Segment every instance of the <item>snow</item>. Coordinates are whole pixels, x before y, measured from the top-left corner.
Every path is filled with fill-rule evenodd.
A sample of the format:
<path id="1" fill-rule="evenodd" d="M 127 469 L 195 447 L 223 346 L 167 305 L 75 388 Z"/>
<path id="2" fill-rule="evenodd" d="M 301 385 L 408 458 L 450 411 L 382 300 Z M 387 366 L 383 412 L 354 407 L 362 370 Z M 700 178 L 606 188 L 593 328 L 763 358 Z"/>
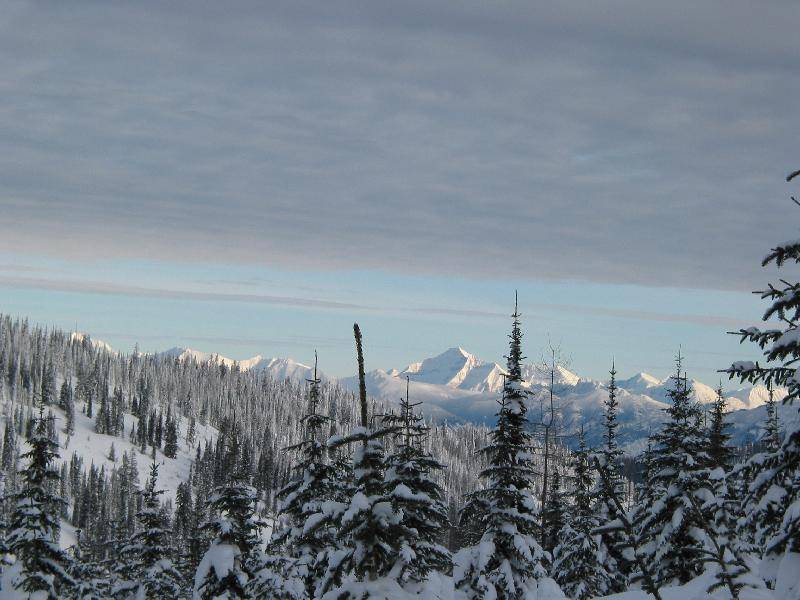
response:
<path id="1" fill-rule="evenodd" d="M 203 557 L 195 574 L 195 590 L 199 589 L 209 573 L 213 569 L 218 579 L 223 579 L 234 567 L 236 559 L 240 556 L 241 552 L 236 545 L 224 544 L 217 544 L 210 547 Z"/>
<path id="2" fill-rule="evenodd" d="M 443 385 L 456 388 L 460 386 L 472 369 L 483 364 L 479 359 L 460 347 L 453 347 L 436 356 L 408 366 L 400 375 L 403 379 L 407 375 L 414 381 L 439 385 Z"/>
<path id="3" fill-rule="evenodd" d="M 193 360 L 198 363 L 216 363 L 231 368 L 235 365 L 242 371 L 267 372 L 272 378 L 277 380 L 290 379 L 294 381 L 300 381 L 311 378 L 313 374 L 313 368 L 290 358 L 282 358 L 278 357 L 266 358 L 259 354 L 250 358 L 239 360 L 226 357 L 216 353 L 210 353 L 183 347 L 175 347 L 155 355 L 158 356 L 182 361 Z M 317 375 L 323 382 L 331 379 L 318 371 Z"/>
<path id="4" fill-rule="evenodd" d="M 82 342 L 87 339 L 88 339 L 92 346 L 97 349 L 100 349 L 112 354 L 117 354 L 117 352 L 107 343 L 101 340 L 96 339 L 92 338 L 87 334 L 82 332 L 74 332 L 70 335 L 70 339 L 74 342 Z"/>
<path id="5" fill-rule="evenodd" d="M 53 404 L 48 409 L 54 414 L 56 429 L 59 434 L 59 456 L 58 467 L 63 462 L 69 462 L 73 453 L 82 458 L 86 468 L 93 463 L 98 467 L 105 466 L 107 474 L 112 467 L 119 466 L 123 452 L 136 455 L 140 486 L 144 488 L 148 475 L 147 465 L 152 461 L 151 448 L 148 446 L 146 453 L 141 453 L 139 446 L 129 441 L 129 433 L 137 419 L 129 413 L 124 414 L 125 433 L 122 437 L 100 434 L 94 431 L 94 420 L 83 414 L 77 404 L 75 412 L 75 432 L 71 437 L 64 434 L 65 418 L 63 411 Z M 196 446 L 199 442 L 204 447 L 207 440 L 214 441 L 218 433 L 215 428 L 196 423 L 195 447 L 188 447 L 185 442 L 185 435 L 188 428 L 188 419 L 179 418 L 178 452 L 175 459 L 166 458 L 161 451 L 157 452 L 157 460 L 160 464 L 158 486 L 166 491 L 161 497 L 163 501 L 171 500 L 173 504 L 178 485 L 186 479 L 195 456 Z M 116 463 L 108 459 L 109 451 L 113 443 L 115 451 Z M 68 535 L 60 541 L 63 548 Z"/>
<path id="6" fill-rule="evenodd" d="M 710 594 L 707 590 L 715 582 L 713 572 L 709 571 L 683 585 L 660 587 L 659 592 L 663 600 L 730 600 L 731 596 L 727 589 L 718 589 Z M 745 587 L 739 591 L 739 600 L 796 600 L 798 596 L 784 596 L 766 589 L 757 589 Z M 653 596 L 641 590 L 633 590 L 625 592 L 602 597 L 603 600 L 653 600 Z"/>
<path id="7" fill-rule="evenodd" d="M 482 360 L 458 345 L 435 356 L 411 363 L 404 371 L 376 369 L 367 373 L 367 391 L 370 396 L 394 404 L 406 393 L 406 375 L 410 376 L 410 392 L 415 401 L 422 402 L 426 416 L 440 421 L 492 424 L 497 407 L 496 400 L 503 387 L 505 370 L 499 363 Z M 669 382 L 646 373 L 639 373 L 629 378 L 618 380 L 620 407 L 620 444 L 627 454 L 634 455 L 642 452 L 646 435 L 661 425 L 667 399 L 666 392 Z M 558 364 L 556 371 L 557 392 L 566 406 L 565 422 L 594 423 L 607 393 L 606 382 L 587 380 Z M 240 369 L 269 373 L 273 379 L 300 381 L 311 378 L 313 368 L 290 358 L 265 358 L 261 354 L 239 361 L 211 352 L 205 352 L 184 347 L 176 347 L 156 355 L 181 360 L 211 361 L 231 367 L 237 363 Z M 757 438 L 757 428 L 762 421 L 760 409 L 766 402 L 769 393 L 763 385 L 725 391 L 728 410 L 732 412 L 734 441 L 741 444 L 750 442 Z M 522 366 L 524 388 L 536 396 L 549 384 L 549 371 L 540 365 L 528 364 Z M 716 389 L 702 382 L 690 380 L 696 399 L 706 405 L 716 398 Z M 358 380 L 355 376 L 337 379 L 318 373 L 321 380 L 339 384 L 355 393 L 358 389 Z M 778 387 L 775 391 L 775 399 L 779 401 L 786 395 L 786 390 Z M 751 368 L 754 363 L 742 360 L 734 367 Z M 93 345 L 114 352 L 108 345 L 92 339 Z M 592 439 L 593 432 L 589 426 L 586 437 L 591 445 L 599 441 Z M 538 408 L 535 398 L 531 398 L 527 405 Z M 73 339 L 84 339 L 85 335 L 75 333 Z"/>

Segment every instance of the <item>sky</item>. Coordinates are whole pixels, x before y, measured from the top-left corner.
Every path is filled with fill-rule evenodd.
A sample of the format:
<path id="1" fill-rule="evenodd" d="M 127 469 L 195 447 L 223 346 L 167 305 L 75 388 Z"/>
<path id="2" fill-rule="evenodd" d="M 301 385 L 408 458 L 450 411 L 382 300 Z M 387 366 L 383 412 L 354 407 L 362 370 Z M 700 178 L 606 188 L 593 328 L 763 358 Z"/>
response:
<path id="1" fill-rule="evenodd" d="M 398 367 L 459 345 L 487 360 L 502 360 L 514 294 L 518 289 L 529 358 L 537 360 L 549 343 L 560 345 L 576 373 L 602 378 L 613 356 L 622 374 L 646 371 L 666 377 L 678 346 L 687 356 L 687 366 L 700 380 L 716 382 L 718 368 L 754 354 L 724 332 L 757 322 L 765 306 L 751 292 L 776 276 L 759 261 L 775 243 L 799 237 L 786 174 L 797 168 L 800 3 L 792 2 L 471 2 L 303 2 L 284 2 L 4 2 L 0 26 L 0 311 L 48 325 L 84 330 L 120 349 L 162 350 L 178 344 L 242 359 L 258 353 L 310 361 L 316 347 L 323 371 L 342 376 L 353 373 L 352 322 L 364 329 L 368 369 Z"/>

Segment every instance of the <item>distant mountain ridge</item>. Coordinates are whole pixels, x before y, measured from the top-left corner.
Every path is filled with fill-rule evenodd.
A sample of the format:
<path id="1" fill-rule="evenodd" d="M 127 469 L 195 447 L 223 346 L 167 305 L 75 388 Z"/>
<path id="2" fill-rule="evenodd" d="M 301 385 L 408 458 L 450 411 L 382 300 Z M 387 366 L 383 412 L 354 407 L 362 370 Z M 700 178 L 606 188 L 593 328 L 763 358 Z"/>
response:
<path id="1" fill-rule="evenodd" d="M 409 381 L 409 392 L 414 399 L 423 403 L 423 410 L 432 418 L 453 423 L 468 422 L 492 424 L 497 408 L 497 400 L 503 385 L 505 370 L 499 363 L 484 361 L 457 345 L 437 355 L 409 364 L 405 369 L 375 369 L 366 373 L 367 392 L 370 396 L 395 403 L 406 394 L 406 377 Z M 663 380 L 646 373 L 639 373 L 631 377 L 617 380 L 619 405 L 620 441 L 629 453 L 642 451 L 648 435 L 661 426 L 668 400 L 669 378 Z M 598 446 L 602 441 L 602 422 L 608 382 L 583 378 L 562 366 L 557 366 L 555 376 L 555 392 L 565 428 L 572 430 L 583 424 L 589 444 Z M 157 354 L 165 359 L 220 363 L 231 369 L 235 366 L 244 371 L 264 372 L 277 379 L 287 378 L 297 381 L 312 378 L 314 368 L 290 358 L 266 358 L 260 355 L 238 361 L 217 354 L 177 347 Z M 769 394 L 763 385 L 725 391 L 735 442 L 744 443 L 758 438 L 760 425 L 764 420 L 764 405 Z M 526 363 L 523 367 L 523 386 L 531 392 L 530 415 L 534 422 L 542 413 L 541 400 L 545 398 L 550 381 L 550 370 L 540 365 Z M 715 388 L 690 378 L 695 397 L 701 404 L 708 405 L 716 398 Z M 325 381 L 334 382 L 355 392 L 358 388 L 357 377 L 333 378 L 319 371 L 318 376 Z M 792 418 L 796 410 L 781 406 L 779 411 L 786 418 Z M 781 389 L 775 391 L 776 400 L 782 399 L 786 392 Z M 111 351 L 107 344 L 93 339 L 93 343 Z"/>

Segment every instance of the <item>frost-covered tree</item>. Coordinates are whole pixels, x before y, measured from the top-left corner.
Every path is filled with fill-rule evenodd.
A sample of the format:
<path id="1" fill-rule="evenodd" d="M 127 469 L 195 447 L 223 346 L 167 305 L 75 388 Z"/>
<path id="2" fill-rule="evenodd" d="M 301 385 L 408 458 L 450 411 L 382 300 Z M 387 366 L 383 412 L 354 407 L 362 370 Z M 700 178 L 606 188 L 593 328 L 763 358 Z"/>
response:
<path id="1" fill-rule="evenodd" d="M 385 494 L 384 473 L 384 439 L 397 431 L 397 427 L 377 425 L 375 414 L 370 417 L 367 403 L 361 331 L 356 323 L 354 327 L 359 373 L 359 392 L 361 425 L 345 436 L 333 436 L 327 443 L 333 452 L 346 446 L 351 447 L 354 480 L 350 495 L 337 510 L 338 527 L 336 542 L 339 548 L 329 557 L 327 571 L 322 587 L 329 597 L 342 600 L 370 597 L 379 581 L 389 576 L 397 561 L 398 533 L 402 528 L 401 514 L 395 510 L 390 498 Z"/>
<path id="2" fill-rule="evenodd" d="M 157 489 L 158 465 L 154 460 L 150 467 L 150 475 L 142 494 L 143 498 L 143 507 L 136 515 L 141 528 L 133 535 L 130 544 L 123 549 L 123 554 L 131 556 L 136 579 L 136 590 L 133 597 L 158 598 L 178 598 L 181 593 L 181 576 L 173 564 L 174 549 L 170 543 L 170 530 L 161 509 L 159 497 L 165 491 Z"/>
<path id="3" fill-rule="evenodd" d="M 398 532 L 402 527 L 401 522 L 402 514 L 395 510 L 390 497 L 386 495 L 384 483 L 384 438 L 397 430 L 393 427 L 382 427 L 374 425 L 367 427 L 357 427 L 348 436 L 335 436 L 328 441 L 329 446 L 333 451 L 349 443 L 353 448 L 352 460 L 354 479 L 353 495 L 337 509 L 338 527 L 336 538 L 338 549 L 329 558 L 323 589 L 334 588 L 337 582 L 344 582 L 337 592 L 331 592 L 331 596 L 338 599 L 359 598 L 361 594 L 368 594 L 371 583 L 388 576 L 397 562 Z M 351 580 L 363 585 L 357 586 L 348 585 Z"/>
<path id="4" fill-rule="evenodd" d="M 432 570 L 449 575 L 452 570 L 452 560 L 450 552 L 439 543 L 449 522 L 443 491 L 433 478 L 433 473 L 445 467 L 425 449 L 425 442 L 430 429 L 421 415 L 415 413 L 415 408 L 422 403 L 412 403 L 409 398 L 407 381 L 406 397 L 400 401 L 399 414 L 388 415 L 383 422 L 400 428 L 396 438 L 395 452 L 386 458 L 385 486 L 387 495 L 391 500 L 394 510 L 402 515 L 395 542 L 399 547 L 398 560 L 395 567 L 397 579 L 402 583 L 408 581 L 415 583 L 424 581 Z"/>
<path id="5" fill-rule="evenodd" d="M 64 500 L 52 492 L 60 476 L 52 465 L 58 457 L 58 447 L 48 434 L 48 418 L 44 414 L 43 403 L 34 422 L 32 434 L 28 440 L 29 450 L 20 456 L 27 465 L 19 472 L 22 482 L 21 490 L 11 496 L 14 506 L 8 533 L 8 547 L 22 567 L 15 587 L 33 596 L 52 599 L 65 595 L 74 583 L 68 572 L 69 558 L 59 547 L 59 516 Z"/>
<path id="6" fill-rule="evenodd" d="M 558 543 L 553 554 L 553 576 L 566 595 L 574 600 L 580 600 L 606 595 L 612 592 L 617 583 L 614 575 L 606 570 L 600 536 L 593 533 L 598 526 L 598 518 L 592 502 L 593 477 L 589 462 L 589 455 L 581 429 L 579 440 L 579 446 L 573 457 L 572 466 L 574 484 L 571 495 L 575 503 L 566 511 L 564 518 L 565 522 L 557 536 Z"/>
<path id="7" fill-rule="evenodd" d="M 204 600 L 228 600 L 247 597 L 246 588 L 255 566 L 255 551 L 258 541 L 259 522 L 255 515 L 256 492 L 238 468 L 239 444 L 237 427 L 233 426 L 229 435 L 226 465 L 230 470 L 227 480 L 213 491 L 208 500 L 208 508 L 212 516 L 204 527 L 212 535 L 212 540 L 199 565 L 195 577 L 195 594 Z"/>
<path id="8" fill-rule="evenodd" d="M 553 552 L 559 540 L 559 535 L 564 524 L 565 498 L 564 490 L 562 488 L 562 479 L 560 469 L 555 466 L 552 471 L 551 482 L 548 491 L 546 502 L 541 512 L 543 537 L 541 543 L 542 547 L 552 555 Z"/>
<path id="9" fill-rule="evenodd" d="M 103 566 L 84 551 L 84 540 L 81 530 L 76 530 L 77 542 L 72 548 L 71 575 L 76 583 L 69 597 L 78 600 L 104 600 L 112 596 L 111 591 L 111 581 L 108 573 Z"/>
<path id="10" fill-rule="evenodd" d="M 61 388 L 59 398 L 59 404 L 65 413 L 65 433 L 68 435 L 73 435 L 75 428 L 74 399 L 74 395 L 71 383 L 66 380 L 63 381 Z"/>
<path id="11" fill-rule="evenodd" d="M 2 505 L 0 505 L 0 582 L 2 579 L 2 574 L 5 569 L 13 563 L 12 557 L 7 542 L 7 537 L 6 533 L 7 527 L 5 512 Z M 5 499 L 6 491 L 6 478 L 3 472 L 0 470 L 0 502 Z M 0 586 L 0 591 L 2 591 L 2 586 Z"/>
<path id="12" fill-rule="evenodd" d="M 308 409 L 301 422 L 305 432 L 303 440 L 289 449 L 300 453 L 301 458 L 296 468 L 298 476 L 276 493 L 280 502 L 279 515 L 285 518 L 288 522 L 284 529 L 277 532 L 270 544 L 270 555 L 265 558 L 251 585 L 253 595 L 278 597 L 282 595 L 293 597 L 296 593 L 296 579 L 300 580 L 308 597 L 313 597 L 323 578 L 327 568 L 327 558 L 334 549 L 336 532 L 334 517 L 337 511 L 331 510 L 337 485 L 335 469 L 326 456 L 326 446 L 321 433 L 331 419 L 319 413 L 320 392 L 315 359 L 314 377 L 308 381 Z M 291 560 L 275 560 L 278 553 Z"/>
<path id="13" fill-rule="evenodd" d="M 709 428 L 708 431 L 708 453 L 710 461 L 710 467 L 715 468 L 720 468 L 725 472 L 729 471 L 732 465 L 733 455 L 733 451 L 730 444 L 731 436 L 728 430 L 730 426 L 726 418 L 726 401 L 721 384 L 717 390 L 717 394 L 711 408 Z"/>
<path id="14" fill-rule="evenodd" d="M 703 571 L 703 551 L 707 540 L 693 506 L 694 498 L 711 492 L 707 468 L 710 462 L 707 450 L 707 438 L 702 427 L 702 410 L 692 396 L 692 390 L 682 369 L 680 353 L 676 361 L 676 372 L 671 378 L 671 385 L 667 393 L 671 404 L 665 410 L 668 417 L 661 430 L 653 436 L 652 464 L 648 466 L 648 488 L 652 501 L 645 497 L 647 504 L 641 506 L 643 512 L 640 525 L 643 539 L 647 541 L 645 551 L 654 570 L 656 582 L 660 585 L 674 582 L 685 583 Z"/>
<path id="15" fill-rule="evenodd" d="M 787 419 L 785 436 L 778 446 L 775 431 L 770 432 L 766 451 L 756 455 L 749 460 L 747 467 L 754 474 L 744 501 L 747 526 L 755 532 L 755 541 L 762 547 L 765 558 L 771 561 L 780 558 L 785 552 L 800 553 L 800 480 L 800 427 Z M 797 372 L 800 359 L 800 283 L 782 279 L 759 293 L 769 304 L 761 320 L 771 322 L 765 327 L 750 327 L 737 332 L 742 342 L 748 341 L 757 345 L 763 353 L 763 361 L 742 361 L 733 364 L 726 370 L 730 377 L 754 384 L 761 383 L 772 389 L 783 386 L 787 392 L 783 403 L 793 403 L 800 395 L 800 377 Z M 800 263 L 800 240 L 777 245 L 762 261 L 763 267 L 772 264 L 779 268 Z M 798 172 L 786 179 L 791 180 Z"/>
<path id="16" fill-rule="evenodd" d="M 777 450 L 780 446 L 781 441 L 779 424 L 777 410 L 777 403 L 774 396 L 774 391 L 771 385 L 768 388 L 768 397 L 765 406 L 766 419 L 765 420 L 763 434 L 761 438 L 762 443 L 766 446 L 766 450 L 773 452 Z"/>
<path id="17" fill-rule="evenodd" d="M 169 458 L 176 458 L 178 449 L 178 427 L 176 419 L 172 415 L 171 407 L 168 407 L 164 437 L 164 455 Z"/>
<path id="18" fill-rule="evenodd" d="M 477 545 L 463 550 L 466 555 L 456 576 L 456 586 L 469 598 L 522 598 L 530 590 L 536 588 L 538 581 L 547 576 L 550 557 L 541 547 L 536 537 L 538 531 L 537 508 L 533 495 L 533 484 L 536 473 L 533 467 L 532 439 L 527 416 L 526 393 L 521 384 L 522 337 L 518 309 L 514 308 L 506 375 L 495 428 L 491 431 L 489 444 L 481 449 L 489 464 L 479 475 L 485 482 L 485 487 L 469 494 L 461 516 L 461 522 L 470 524 L 483 533 Z"/>
<path id="19" fill-rule="evenodd" d="M 614 361 L 612 361 L 607 397 L 604 403 L 603 445 L 598 455 L 611 485 L 606 486 L 598 476 L 595 482 L 595 487 L 592 492 L 598 517 L 598 524 L 603 526 L 599 548 L 605 561 L 604 569 L 615 578 L 609 589 L 615 592 L 623 591 L 627 578 L 633 567 L 630 558 L 626 558 L 624 550 L 627 546 L 627 536 L 622 524 L 616 517 L 618 505 L 625 505 L 626 489 L 625 482 L 622 472 L 622 458 L 623 454 L 618 441 L 618 411 L 619 403 L 617 399 L 616 370 Z"/>

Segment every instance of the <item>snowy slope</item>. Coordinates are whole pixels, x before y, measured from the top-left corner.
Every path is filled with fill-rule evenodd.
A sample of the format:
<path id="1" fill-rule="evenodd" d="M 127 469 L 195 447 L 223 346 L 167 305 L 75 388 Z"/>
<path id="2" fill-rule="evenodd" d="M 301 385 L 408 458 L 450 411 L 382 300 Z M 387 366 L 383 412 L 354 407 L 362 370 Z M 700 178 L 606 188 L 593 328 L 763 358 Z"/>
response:
<path id="1" fill-rule="evenodd" d="M 53 404 L 48 408 L 52 411 L 59 436 L 59 447 L 60 461 L 69 462 L 73 453 L 82 458 L 86 467 L 93 463 L 98 467 L 105 467 L 107 471 L 119 465 L 123 452 L 134 455 L 136 459 L 140 482 L 143 488 L 148 475 L 148 465 L 153 461 L 150 452 L 140 453 L 138 446 L 129 442 L 128 435 L 136 419 L 132 414 L 124 414 L 125 435 L 120 437 L 96 433 L 94 429 L 94 421 L 82 413 L 78 406 L 75 415 L 75 432 L 71 437 L 64 434 L 65 420 L 63 411 Z M 185 435 L 189 423 L 182 417 L 179 421 L 178 452 L 176 459 L 167 458 L 159 450 L 156 459 L 159 464 L 159 486 L 166 491 L 162 498 L 174 500 L 178 484 L 185 479 L 194 458 L 197 443 L 205 446 L 206 440 L 213 441 L 218 433 L 215 428 L 196 423 L 195 447 L 189 447 L 185 442 Z M 113 443 L 116 461 L 111 461 L 108 457 Z M 2 404 L 4 409 L 9 405 L 4 398 Z M 3 423 L 7 411 L 3 410 Z"/>

